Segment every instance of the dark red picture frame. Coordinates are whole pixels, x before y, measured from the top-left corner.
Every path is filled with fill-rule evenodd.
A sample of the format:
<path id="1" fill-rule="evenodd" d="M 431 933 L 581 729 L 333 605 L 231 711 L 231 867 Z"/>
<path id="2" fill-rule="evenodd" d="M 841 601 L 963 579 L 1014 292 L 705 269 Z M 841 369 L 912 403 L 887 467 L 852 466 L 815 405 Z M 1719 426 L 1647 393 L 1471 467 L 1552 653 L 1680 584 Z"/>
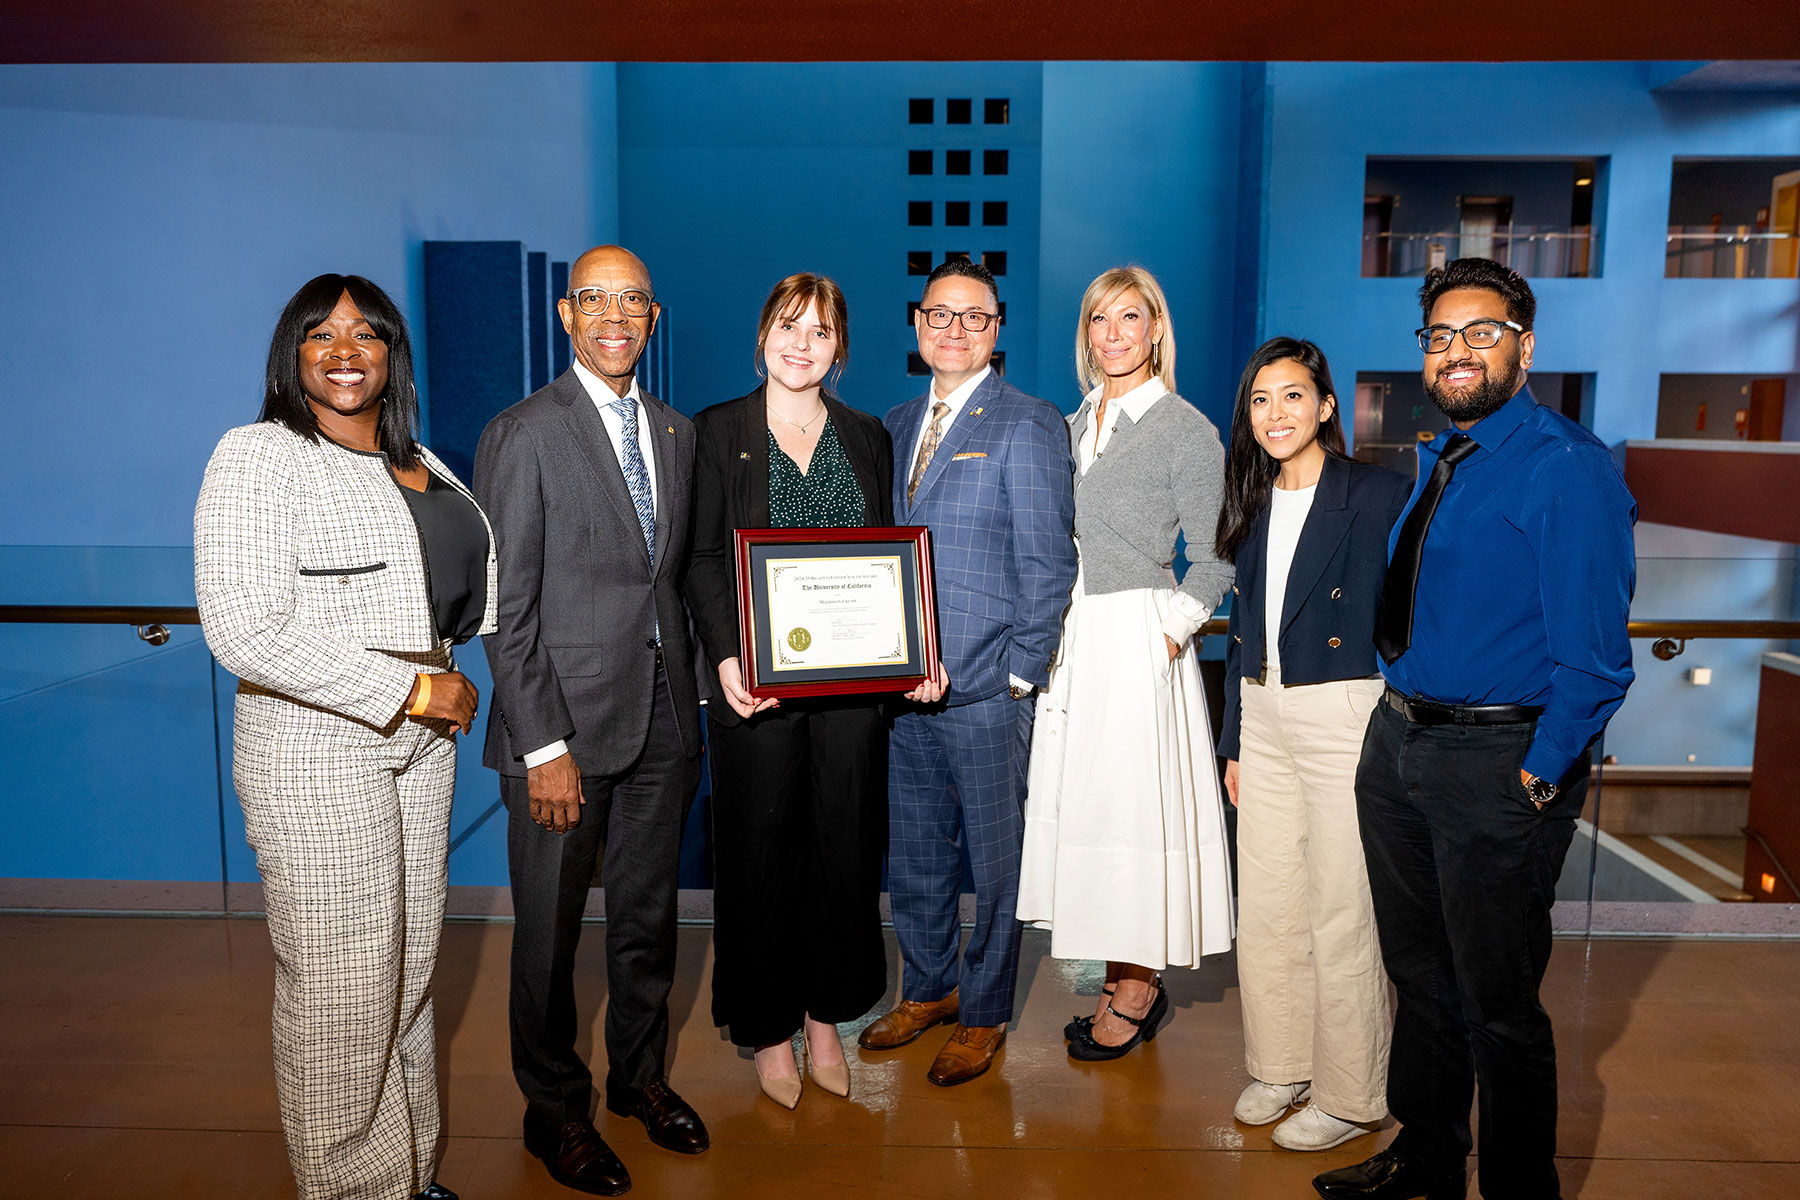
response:
<path id="1" fill-rule="evenodd" d="M 779 698 L 908 692 L 924 681 L 939 657 L 938 630 L 929 530 L 925 526 L 760 528 L 734 530 L 742 677 L 745 689 L 759 697 Z M 752 570 L 753 549 L 764 546 L 816 546 L 828 550 L 848 544 L 863 546 L 872 543 L 886 543 L 898 548 L 910 548 L 916 586 L 916 601 L 907 616 L 919 653 L 919 670 L 897 675 L 863 675 L 851 678 L 818 678 L 781 683 L 760 679 L 759 666 L 767 661 L 770 647 L 763 645 L 756 626 L 757 593 L 763 573 Z"/>

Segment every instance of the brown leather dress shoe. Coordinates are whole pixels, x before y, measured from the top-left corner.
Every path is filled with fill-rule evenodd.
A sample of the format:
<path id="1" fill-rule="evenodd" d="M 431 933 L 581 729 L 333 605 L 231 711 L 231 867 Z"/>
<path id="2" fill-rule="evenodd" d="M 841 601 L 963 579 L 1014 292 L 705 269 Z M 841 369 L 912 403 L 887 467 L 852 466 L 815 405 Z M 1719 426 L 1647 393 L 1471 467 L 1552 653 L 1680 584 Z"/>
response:
<path id="1" fill-rule="evenodd" d="M 955 1020 L 959 1011 L 958 991 L 954 989 L 946 998 L 933 1002 L 902 1001 L 898 1006 L 867 1026 L 858 1036 L 859 1045 L 866 1049 L 879 1050 L 893 1049 L 911 1043 L 930 1027 Z"/>
<path id="2" fill-rule="evenodd" d="M 656 1081 L 639 1090 L 617 1085 L 609 1079 L 606 1086 L 606 1108 L 617 1115 L 636 1118 L 642 1121 L 652 1142 L 666 1149 L 685 1154 L 700 1154 L 709 1148 L 709 1134 L 697 1113 L 663 1081 Z"/>
<path id="3" fill-rule="evenodd" d="M 524 1123 L 524 1139 L 527 1150 L 545 1163 L 552 1178 L 564 1186 L 593 1194 L 612 1196 L 627 1192 L 632 1185 L 625 1167 L 600 1136 L 593 1125 L 585 1119 L 558 1125 L 534 1117 L 528 1111 Z"/>
<path id="4" fill-rule="evenodd" d="M 970 1027 L 959 1023 L 927 1074 L 927 1080 L 939 1086 L 951 1086 L 973 1079 L 987 1071 L 1004 1042 L 1006 1034 L 1006 1026 Z"/>

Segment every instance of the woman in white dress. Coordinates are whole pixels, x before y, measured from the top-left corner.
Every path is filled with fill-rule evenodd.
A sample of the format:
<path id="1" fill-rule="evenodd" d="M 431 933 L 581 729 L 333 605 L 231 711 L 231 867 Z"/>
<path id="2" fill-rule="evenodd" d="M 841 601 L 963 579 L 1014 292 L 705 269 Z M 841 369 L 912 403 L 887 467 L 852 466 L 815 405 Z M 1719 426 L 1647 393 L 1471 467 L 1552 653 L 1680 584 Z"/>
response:
<path id="1" fill-rule="evenodd" d="M 1053 957 L 1106 960 L 1106 982 L 1093 1016 L 1076 1018 L 1067 1029 L 1072 1057 L 1088 1061 L 1116 1058 L 1153 1036 L 1169 1012 L 1159 971 L 1230 949 L 1234 924 L 1221 801 L 1193 637 L 1232 580 L 1232 568 L 1210 552 L 1223 493 L 1223 449 L 1215 426 L 1174 391 L 1174 340 L 1161 287 L 1142 267 L 1120 267 L 1096 277 L 1082 299 L 1076 343 L 1078 374 L 1088 393 L 1070 423 L 1077 466 L 1075 528 L 1081 565 L 1048 688 L 1039 699 L 1030 769 L 1018 918 L 1051 931 Z M 1186 530 L 1191 565 L 1178 588 L 1170 568 L 1177 532 Z"/>

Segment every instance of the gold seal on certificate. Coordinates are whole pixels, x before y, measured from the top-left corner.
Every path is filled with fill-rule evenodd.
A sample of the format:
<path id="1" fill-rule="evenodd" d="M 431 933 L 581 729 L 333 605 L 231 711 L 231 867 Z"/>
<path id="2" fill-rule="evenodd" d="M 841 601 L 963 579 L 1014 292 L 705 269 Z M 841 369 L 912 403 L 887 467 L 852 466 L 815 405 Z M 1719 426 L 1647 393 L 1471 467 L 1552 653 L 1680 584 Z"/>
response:
<path id="1" fill-rule="evenodd" d="M 796 696 L 908 690 L 925 677 L 936 654 L 936 622 L 931 583 L 928 533 L 921 527 L 838 527 L 819 529 L 740 529 L 735 536 L 738 562 L 740 627 L 746 688 L 759 696 Z"/>

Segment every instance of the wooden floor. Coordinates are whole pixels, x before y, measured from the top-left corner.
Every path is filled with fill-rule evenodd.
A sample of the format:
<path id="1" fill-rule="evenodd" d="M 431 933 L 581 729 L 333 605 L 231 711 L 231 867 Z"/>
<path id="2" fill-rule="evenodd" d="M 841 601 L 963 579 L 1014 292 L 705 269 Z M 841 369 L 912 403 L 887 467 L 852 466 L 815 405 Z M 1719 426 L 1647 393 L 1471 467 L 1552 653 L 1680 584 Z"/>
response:
<path id="1" fill-rule="evenodd" d="M 1308 1197 L 1313 1173 L 1367 1157 L 1393 1130 L 1315 1156 L 1274 1150 L 1267 1130 L 1234 1124 L 1230 1109 L 1245 1080 L 1234 963 L 1229 955 L 1169 976 L 1174 1018 L 1154 1044 L 1116 1064 L 1072 1065 L 1059 1032 L 1069 1014 L 1091 1008 L 1096 980 L 1090 968 L 1046 958 L 1046 937 L 1026 935 L 1019 1019 L 994 1073 L 949 1091 L 924 1081 L 939 1036 L 878 1056 L 852 1049 L 853 1096 L 847 1103 L 810 1086 L 792 1114 L 756 1094 L 751 1066 L 709 1023 L 710 930 L 696 925 L 682 929 L 671 1079 L 710 1124 L 713 1150 L 692 1160 L 650 1146 L 640 1126 L 600 1113 L 597 1124 L 632 1170 L 637 1194 L 686 1200 L 839 1197 Z M 279 1130 L 269 1054 L 270 944 L 257 920 L 0 916 L 0 1198 L 282 1198 L 294 1195 Z M 1562 1081 L 1560 1150 L 1565 1195 L 1624 1200 L 1793 1200 L 1800 1183 L 1800 943 L 1659 941 L 1558 942 L 1544 993 L 1557 1023 Z M 517 1137 L 522 1106 L 507 1064 L 505 993 L 509 924 L 454 924 L 447 928 L 436 993 L 448 1136 L 439 1178 L 468 1200 L 574 1196 L 551 1182 Z M 604 995 L 600 926 L 591 926 L 581 952 L 579 987 L 587 1029 L 595 1030 Z"/>

